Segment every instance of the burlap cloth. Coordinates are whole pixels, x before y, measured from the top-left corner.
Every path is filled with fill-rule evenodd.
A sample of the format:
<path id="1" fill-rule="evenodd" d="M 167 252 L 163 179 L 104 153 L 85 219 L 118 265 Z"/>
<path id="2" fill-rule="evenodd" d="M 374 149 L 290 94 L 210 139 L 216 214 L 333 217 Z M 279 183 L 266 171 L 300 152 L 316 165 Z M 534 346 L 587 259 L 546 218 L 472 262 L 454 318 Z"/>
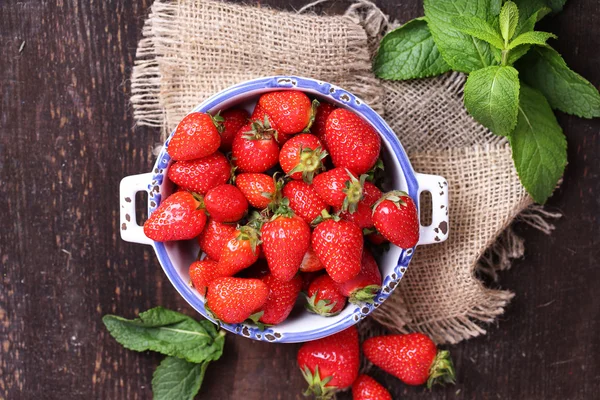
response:
<path id="1" fill-rule="evenodd" d="M 446 243 L 419 247 L 405 277 L 392 297 L 373 313 L 373 319 L 394 332 L 419 331 L 428 333 L 439 343 L 453 343 L 486 333 L 484 327 L 502 313 L 513 295 L 510 291 L 487 288 L 477 277 L 482 271 L 494 277 L 496 270 L 510 267 L 510 260 L 523 255 L 523 242 L 511 230 L 510 225 L 517 216 L 547 233 L 553 228 L 544 218 L 552 215 L 538 208 L 533 209 L 531 199 L 519 182 L 506 140 L 494 135 L 473 120 L 464 109 L 462 99 L 464 75 L 453 72 L 437 78 L 400 82 L 379 81 L 371 73 L 371 57 L 379 38 L 390 26 L 386 17 L 371 3 L 364 1 L 352 5 L 344 16 L 321 16 L 313 14 L 281 12 L 262 7 L 237 5 L 208 0 L 155 0 L 143 31 L 131 80 L 133 110 L 137 124 L 158 127 L 164 135 L 175 127 L 182 117 L 205 98 L 229 86 L 251 78 L 276 74 L 295 74 L 332 82 L 359 95 L 384 117 L 400 138 L 416 171 L 444 176 L 450 184 L 450 236 Z"/>

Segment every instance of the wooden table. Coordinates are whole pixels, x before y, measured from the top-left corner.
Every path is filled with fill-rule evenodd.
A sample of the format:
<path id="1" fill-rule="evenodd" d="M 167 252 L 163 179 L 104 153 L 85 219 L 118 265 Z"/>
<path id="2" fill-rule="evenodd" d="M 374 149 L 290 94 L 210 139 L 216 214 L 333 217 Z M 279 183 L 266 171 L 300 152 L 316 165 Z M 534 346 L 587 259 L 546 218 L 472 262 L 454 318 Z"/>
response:
<path id="1" fill-rule="evenodd" d="M 129 79 L 137 42 L 152 0 L 76 1 L 47 1 L 25 0 L 0 6 L 1 45 L 0 78 L 2 93 L 0 129 L 0 227 L 0 399 L 150 399 L 151 375 L 162 356 L 129 352 L 116 343 L 105 331 L 100 317 L 108 312 L 129 316 L 158 304 L 194 315 L 168 282 L 150 248 L 120 241 L 118 222 L 118 183 L 122 176 L 149 171 L 153 163 L 152 149 L 159 133 L 145 129 L 134 129 L 129 102 Z M 558 113 L 558 118 L 569 140 L 569 163 L 563 185 L 549 202 L 549 208 L 565 213 L 550 237 L 522 225 L 516 228 L 527 240 L 527 255 L 501 276 L 499 286 L 515 291 L 516 298 L 487 335 L 451 347 L 458 373 L 458 385 L 425 392 L 423 388 L 410 388 L 378 370 L 374 376 L 393 392 L 394 398 L 545 399 L 591 399 L 600 393 L 600 246 L 598 225 L 600 212 L 600 120 L 583 120 Z M 271 345 L 228 335 L 224 358 L 210 367 L 200 397 L 224 399 L 299 399 L 304 382 L 294 363 L 298 345 Z M 560 36 L 554 44 L 571 67 L 599 86 L 600 82 L 600 7 L 595 0 L 569 1 L 563 13 L 544 22 L 544 27 Z M 378 0 L 382 10 L 401 21 L 422 15 L 422 0 Z M 262 2 L 280 8 L 300 8 L 306 1 L 271 0 Z M 338 13 L 349 3 L 337 1 L 316 10 Z"/>

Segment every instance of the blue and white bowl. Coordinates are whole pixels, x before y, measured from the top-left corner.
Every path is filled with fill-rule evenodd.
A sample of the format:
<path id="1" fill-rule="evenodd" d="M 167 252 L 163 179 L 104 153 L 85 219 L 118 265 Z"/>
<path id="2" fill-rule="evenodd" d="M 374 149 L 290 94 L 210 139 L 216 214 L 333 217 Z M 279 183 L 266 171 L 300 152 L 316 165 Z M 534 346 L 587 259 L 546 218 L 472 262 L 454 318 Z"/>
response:
<path id="1" fill-rule="evenodd" d="M 215 112 L 233 107 L 244 107 L 251 111 L 261 93 L 277 90 L 300 90 L 315 98 L 352 110 L 371 124 L 380 135 L 382 140 L 381 154 L 385 165 L 386 181 L 386 190 L 403 190 L 409 194 L 420 209 L 419 198 L 422 191 L 429 191 L 432 197 L 432 225 L 421 227 L 419 245 L 431 244 L 444 241 L 448 235 L 448 185 L 445 179 L 439 176 L 415 173 L 400 142 L 392 130 L 381 117 L 358 97 L 347 91 L 329 83 L 307 78 L 292 76 L 273 76 L 247 81 L 233 86 L 209 98 L 196 107 L 191 112 Z M 199 249 L 196 241 L 162 243 L 153 241 L 144 235 L 143 228 L 136 223 L 135 212 L 135 194 L 145 190 L 148 194 L 148 214 L 152 213 L 171 192 L 173 186 L 166 177 L 171 161 L 167 151 L 172 132 L 158 156 L 153 172 L 125 177 L 120 183 L 120 218 L 121 236 L 123 240 L 152 246 L 165 273 L 175 288 L 192 307 L 207 319 L 211 319 L 204 309 L 204 297 L 189 285 L 189 265 L 196 259 Z M 348 304 L 338 316 L 328 318 L 309 313 L 298 304 L 288 319 L 280 324 L 261 331 L 256 326 L 245 324 L 221 324 L 224 329 L 252 339 L 273 342 L 305 342 L 331 335 L 351 326 L 366 317 L 392 294 L 406 272 L 416 248 L 404 249 L 393 246 L 378 259 L 383 279 L 382 290 L 377 294 L 374 304 Z"/>

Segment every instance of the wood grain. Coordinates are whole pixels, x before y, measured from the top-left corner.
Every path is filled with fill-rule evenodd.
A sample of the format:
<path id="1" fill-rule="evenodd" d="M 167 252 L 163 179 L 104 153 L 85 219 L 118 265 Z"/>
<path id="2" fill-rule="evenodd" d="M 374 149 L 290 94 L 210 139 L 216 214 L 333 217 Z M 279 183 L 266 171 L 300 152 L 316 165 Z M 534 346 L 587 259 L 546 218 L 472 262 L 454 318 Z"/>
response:
<path id="1" fill-rule="evenodd" d="M 160 305 L 195 315 L 170 285 L 150 249 L 122 242 L 118 235 L 118 183 L 122 176 L 149 171 L 154 160 L 151 151 L 159 132 L 134 127 L 129 103 L 129 77 L 136 47 L 151 0 L 77 1 L 44 2 L 25 0 L 0 6 L 0 34 L 3 52 L 0 58 L 1 105 L 0 154 L 0 325 L 0 399 L 142 399 L 151 398 L 151 375 L 162 356 L 126 351 L 107 335 L 100 317 L 109 312 L 131 317 L 141 310 Z M 547 237 L 523 224 L 517 228 L 527 239 L 527 256 L 501 275 L 498 285 L 516 291 L 516 298 L 488 335 L 451 347 L 458 372 L 458 384 L 426 393 L 423 389 L 405 386 L 379 370 L 373 375 L 393 392 L 394 398 L 537 399 L 591 399 L 600 391 L 600 310 L 598 268 L 600 262 L 599 223 L 600 209 L 600 123 L 558 114 L 569 143 L 569 164 L 562 187 L 549 202 L 550 208 L 564 212 L 554 234 Z M 200 398 L 245 399 L 300 399 L 304 384 L 294 362 L 298 345 L 275 345 L 255 342 L 229 335 L 224 357 L 209 368 Z M 600 8 L 594 0 L 570 1 L 563 13 L 544 22 L 544 28 L 559 34 L 555 45 L 572 68 L 587 77 L 597 87 L 600 83 Z M 421 0 L 381 0 L 376 2 L 392 17 L 404 21 L 422 14 Z M 261 4 L 297 10 L 307 1 L 262 0 Z M 334 1 L 315 7 L 316 12 L 342 12 L 350 3 Z"/>

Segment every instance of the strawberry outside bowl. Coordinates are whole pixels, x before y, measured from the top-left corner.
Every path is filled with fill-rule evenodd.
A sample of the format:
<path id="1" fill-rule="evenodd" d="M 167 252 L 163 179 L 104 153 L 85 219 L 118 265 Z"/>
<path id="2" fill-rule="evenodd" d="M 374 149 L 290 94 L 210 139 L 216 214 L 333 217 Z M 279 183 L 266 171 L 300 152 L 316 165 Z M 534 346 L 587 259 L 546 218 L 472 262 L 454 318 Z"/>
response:
<path id="1" fill-rule="evenodd" d="M 190 112 L 215 112 L 236 106 L 245 108 L 251 111 L 259 96 L 266 92 L 280 90 L 299 90 L 314 98 L 351 110 L 370 123 L 381 136 L 381 155 L 385 168 L 384 190 L 403 190 L 411 196 L 420 212 L 419 200 L 421 192 L 430 192 L 432 200 L 432 225 L 420 226 L 420 238 L 417 246 L 442 242 L 448 237 L 448 182 L 442 177 L 414 172 L 407 156 L 397 137 L 381 116 L 355 95 L 332 84 L 308 78 L 292 76 L 274 76 L 251 80 L 233 86 L 218 93 L 207 99 Z M 196 240 L 172 242 L 156 242 L 146 237 L 141 226 L 136 223 L 136 192 L 148 193 L 148 216 L 173 191 L 173 184 L 166 178 L 171 159 L 167 152 L 172 132 L 159 154 L 152 172 L 125 177 L 120 184 L 120 227 L 122 240 L 152 246 L 167 277 L 183 298 L 198 312 L 207 319 L 212 320 L 205 310 L 203 297 L 191 286 L 188 271 L 190 264 L 197 258 L 199 247 Z M 307 312 L 299 301 L 287 320 L 280 324 L 262 330 L 251 324 L 220 324 L 225 330 L 253 339 L 270 342 L 289 343 L 311 341 L 334 334 L 355 324 L 366 317 L 390 296 L 406 272 L 416 248 L 404 249 L 391 245 L 389 250 L 378 257 L 382 278 L 382 287 L 372 303 L 348 304 L 341 313 L 333 317 L 324 317 Z"/>

